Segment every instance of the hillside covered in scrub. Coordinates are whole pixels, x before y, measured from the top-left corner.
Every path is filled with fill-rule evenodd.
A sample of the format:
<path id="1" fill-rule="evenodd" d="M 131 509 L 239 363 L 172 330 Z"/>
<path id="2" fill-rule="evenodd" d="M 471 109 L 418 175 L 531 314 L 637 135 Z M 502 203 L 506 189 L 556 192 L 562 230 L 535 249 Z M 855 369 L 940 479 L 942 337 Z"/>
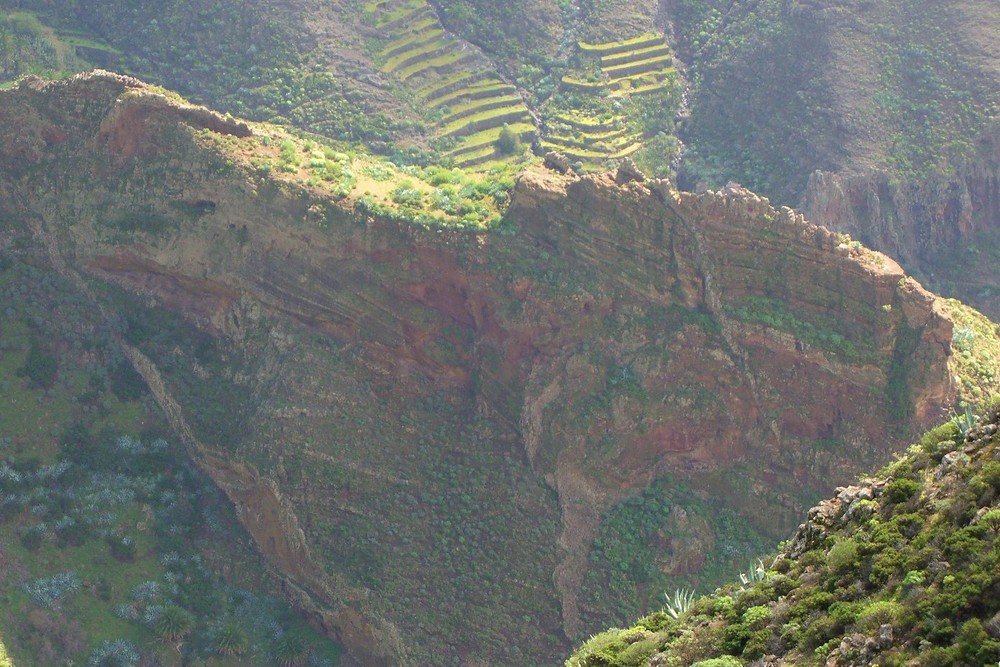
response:
<path id="1" fill-rule="evenodd" d="M 68 593 L 60 613 L 101 600 L 104 634 L 84 630 L 77 655 L 122 638 L 141 650 L 161 632 L 170 638 L 183 630 L 188 657 L 228 664 L 233 639 L 214 618 L 233 622 L 237 649 L 265 660 L 286 649 L 319 662 L 337 651 L 273 613 L 264 627 L 247 614 L 248 585 L 277 593 L 364 665 L 553 664 L 586 635 L 659 607 L 663 589 L 717 586 L 787 532 L 836 479 L 873 467 L 961 400 L 979 403 L 997 391 L 997 327 L 975 310 L 927 292 L 891 259 L 735 185 L 717 191 L 685 194 L 630 167 L 584 176 L 536 167 L 517 174 L 405 165 L 266 125 L 227 117 L 129 77 L 97 72 L 55 83 L 29 77 L 0 96 L 0 229 L 9 306 L 3 312 L 4 405 L 39 407 L 4 411 L 16 480 L 9 522 L 25 550 L 20 559 L 51 570 L 24 570 L 7 584 L 22 610 L 41 605 L 24 585 L 37 579 Z M 174 535 L 171 500 L 154 485 L 194 482 L 177 460 L 168 479 L 147 478 L 149 462 L 163 456 L 161 438 L 228 497 L 236 518 L 268 567 L 264 578 L 238 557 L 241 531 L 223 539 L 218 518 L 194 516 L 191 533 Z M 31 497 L 44 481 L 70 499 L 101 490 L 60 481 L 62 458 L 89 447 L 115 467 L 134 457 L 138 470 L 110 470 L 133 493 L 104 525 Z M 58 549 L 72 524 L 86 528 L 81 546 L 97 564 L 131 559 L 144 564 L 102 598 L 94 570 L 32 557 L 31 548 Z M 205 601 L 173 579 L 208 581 L 213 563 L 234 583 Z M 168 544 L 198 549 L 206 569 L 157 551 Z M 40 655 L 39 631 L 11 635 L 21 655 Z M 144 580 L 156 581 L 161 598 L 145 598 Z M 108 480 L 104 470 L 76 471 L 86 479 Z M 69 322 L 88 322 L 81 339 Z M 46 458 L 23 463 L 38 446 Z"/>
<path id="2" fill-rule="evenodd" d="M 970 411 L 928 432 L 893 463 L 837 493 L 809 511 L 807 519 L 775 555 L 751 564 L 741 583 L 724 586 L 711 595 L 694 599 L 681 593 L 667 596 L 665 608 L 625 629 L 608 630 L 593 637 L 566 662 L 567 667 L 661 667 L 820 666 L 943 667 L 953 665 L 994 665 L 1000 659 L 1000 411 L 993 407 L 981 422 Z"/>
<path id="3" fill-rule="evenodd" d="M 829 504 L 775 563 L 755 560 L 792 531 L 808 508 L 856 475 L 876 468 L 964 403 L 983 407 L 1000 390 L 1000 327 L 962 301 L 1000 317 L 1000 6 L 993 0 L 30 0 L 0 0 L 0 634 L 19 666 L 79 663 L 250 664 L 466 667 L 556 665 L 589 635 L 673 605 L 746 574 L 746 589 L 699 601 L 680 620 L 656 613 L 641 631 L 603 634 L 574 659 L 583 664 L 736 664 L 907 663 L 915 651 L 942 664 L 978 664 L 964 646 L 995 641 L 994 622 L 955 578 L 965 563 L 942 530 L 978 527 L 980 493 L 958 518 L 950 463 L 978 457 L 945 428 L 921 446 L 923 466 L 850 492 L 869 503 L 842 520 Z M 926 504 L 916 484 L 933 469 L 943 490 Z M 898 544 L 901 574 L 874 555 L 881 543 Z M 822 582 L 826 596 L 791 609 L 794 582 L 804 597 Z M 933 504 L 935 517 L 918 526 L 915 517 Z"/>

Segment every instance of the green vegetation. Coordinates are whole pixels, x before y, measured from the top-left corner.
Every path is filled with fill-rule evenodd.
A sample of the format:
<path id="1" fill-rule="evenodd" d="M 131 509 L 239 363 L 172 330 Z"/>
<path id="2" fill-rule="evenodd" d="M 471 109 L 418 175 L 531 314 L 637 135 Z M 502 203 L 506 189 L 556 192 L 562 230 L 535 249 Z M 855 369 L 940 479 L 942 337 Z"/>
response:
<path id="1" fill-rule="evenodd" d="M 415 639 L 411 645 L 416 665 L 456 665 L 461 660 L 454 654 L 465 652 L 488 655 L 501 664 L 553 664 L 565 650 L 558 626 L 558 601 L 553 588 L 535 583 L 547 581 L 557 561 L 558 510 L 555 496 L 516 451 L 507 449 L 494 439 L 498 424 L 476 416 L 473 400 L 427 386 L 418 398 L 392 397 L 387 407 L 361 411 L 356 407 L 338 406 L 322 441 L 317 443 L 330 459 L 308 458 L 288 473 L 323 485 L 352 504 L 336 503 L 321 516 L 310 536 L 331 572 L 344 573 L 352 583 L 368 588 L 388 617 L 398 619 L 403 631 Z M 367 465 L 379 464 L 380 475 L 360 474 L 334 461 L 351 461 L 358 451 L 366 452 Z M 366 362 L 346 351 L 331 369 L 340 372 L 346 380 L 353 365 Z M 469 618 L 489 618 L 491 622 L 470 635 L 467 631 Z M 383 415 L 397 415 L 403 430 Z M 395 438 L 391 451 L 383 452 L 387 439 Z M 331 507 L 317 497 L 315 508 Z M 365 513 L 354 511 L 354 506 L 367 508 Z M 462 334 L 454 328 L 446 337 Z"/>
<path id="2" fill-rule="evenodd" d="M 885 46 L 880 59 L 881 90 L 873 97 L 873 110 L 892 134 L 885 159 L 887 164 L 900 179 L 911 182 L 960 162 L 972 147 L 972 140 L 995 119 L 1000 110 L 1000 94 L 964 62 L 949 31 L 926 14 L 919 2 L 908 0 L 899 8 L 903 13 L 890 25 L 879 25 L 880 36 Z"/>
<path id="3" fill-rule="evenodd" d="M 0 10 L 0 88 L 23 75 L 30 74 L 51 78 L 61 78 L 94 66 L 111 66 L 121 53 L 101 42 L 93 39 L 94 35 L 68 30 L 54 30 L 40 20 L 36 14 L 27 11 L 7 12 Z"/>
<path id="4" fill-rule="evenodd" d="M 434 4 L 439 8 L 442 20 L 449 29 L 482 48 L 508 68 L 518 64 L 523 68 L 544 69 L 550 62 L 550 56 L 557 46 L 562 29 L 560 3 L 553 0 L 545 0 L 537 4 L 537 10 L 528 13 L 524 5 L 503 0 L 437 0 Z"/>
<path id="5" fill-rule="evenodd" d="M 778 554 L 762 580 L 726 586 L 694 602 L 685 613 L 656 612 L 626 630 L 609 630 L 592 638 L 566 662 L 567 667 L 594 665 L 641 667 L 647 665 L 749 665 L 766 653 L 792 664 L 820 667 L 833 652 L 879 665 L 991 665 L 1000 660 L 998 538 L 1000 515 L 1000 465 L 995 460 L 1000 448 L 997 437 L 1000 409 L 992 409 L 962 444 L 951 421 L 926 434 L 906 455 L 826 506 L 833 512 L 825 519 L 808 521 Z M 645 648 L 629 652 L 639 640 Z"/>
<path id="6" fill-rule="evenodd" d="M 682 0 L 676 3 L 677 48 L 691 66 L 691 121 L 683 138 L 688 146 L 680 184 L 693 188 L 699 183 L 720 187 L 732 179 L 779 202 L 796 203 L 812 170 L 836 171 L 860 162 L 877 165 L 891 173 L 894 183 L 916 182 L 927 177 L 950 173 L 971 149 L 974 138 L 991 125 L 1000 109 L 1000 93 L 994 88 L 995 74 L 980 57 L 974 39 L 955 38 L 971 28 L 963 11 L 941 9 L 916 0 L 895 4 L 875 2 L 859 18 L 856 33 L 844 23 L 821 20 L 822 9 L 793 11 L 777 0 L 734 6 L 714 0 Z M 842 124 L 844 134 L 862 139 L 849 147 L 829 129 Z M 876 79 L 858 87 L 848 82 L 869 63 L 875 67 L 859 77 Z M 845 54 L 839 46 L 846 40 L 853 44 L 851 54 Z"/>
<path id="7" fill-rule="evenodd" d="M 807 345 L 833 354 L 845 363 L 854 364 L 872 363 L 878 356 L 877 351 L 871 347 L 871 342 L 866 340 L 851 340 L 855 337 L 847 332 L 841 332 L 843 322 L 831 317 L 820 317 L 814 314 L 810 314 L 807 321 L 795 313 L 783 302 L 774 298 L 751 295 L 746 297 L 736 305 L 725 305 L 726 315 L 741 321 L 766 326 L 791 334 L 798 340 Z M 905 361 L 912 353 L 912 348 L 900 349 L 900 359 Z"/>
<path id="8" fill-rule="evenodd" d="M 0 522 L 6 535 L 0 591 L 6 614 L 0 664 L 106 663 L 137 664 L 142 659 L 164 661 L 205 659 L 221 667 L 235 663 L 215 658 L 218 629 L 225 621 L 252 640 L 243 643 L 244 664 L 270 664 L 280 631 L 305 633 L 316 664 L 334 665 L 340 649 L 313 632 L 284 605 L 259 592 L 266 582 L 228 501 L 185 457 L 183 449 L 161 437 L 163 426 L 140 379 L 120 355 L 111 330 L 73 286 L 53 272 L 25 263 L 16 252 L 4 255 L 0 264 L 0 378 Z M 125 335 L 138 343 L 177 333 L 163 319 L 129 323 Z M 217 573 L 223 563 L 233 577 L 226 583 Z M 239 579 L 258 591 L 242 588 Z"/>
<path id="9" fill-rule="evenodd" d="M 578 164 L 578 169 L 605 169 L 616 159 L 635 155 L 638 163 L 653 175 L 670 175 L 678 145 L 660 140 L 652 150 L 642 151 L 645 139 L 652 139 L 662 132 L 672 136 L 674 114 L 680 103 L 680 83 L 671 65 L 670 52 L 659 35 L 644 35 L 628 40 L 598 44 L 579 43 L 575 61 L 569 70 L 562 76 L 559 93 L 551 97 L 542 107 L 546 129 L 541 142 L 542 149 L 559 151 Z"/>
<path id="10" fill-rule="evenodd" d="M 207 659 L 230 643 L 219 644 L 215 638 L 221 618 L 255 638 L 245 649 L 245 664 L 266 664 L 277 651 L 286 627 L 301 631 L 305 625 L 275 600 L 227 585 L 196 552 L 213 543 L 246 542 L 246 536 L 231 534 L 237 524 L 226 499 L 185 460 L 181 449 L 158 438 L 147 444 L 126 435 L 109 440 L 76 426 L 62 438 L 62 456 L 47 466 L 26 456 L 9 460 L 0 469 L 3 498 L 2 521 L 21 535 L 20 545 L 8 545 L 6 554 L 11 566 L 23 571 L 24 583 L 7 580 L 0 586 L 19 622 L 6 628 L 9 644 L 36 664 L 54 664 L 57 655 L 79 660 L 124 651 L 129 655 L 156 655 L 177 649 L 188 659 Z M 332 665 L 338 649 L 313 633 L 309 639 L 321 664 Z"/>
<path id="11" fill-rule="evenodd" d="M 767 547 L 768 541 L 750 527 L 748 522 L 723 504 L 702 499 L 682 480 L 670 476 L 659 478 L 639 494 L 609 509 L 602 518 L 600 533 L 593 545 L 589 559 L 590 565 L 581 594 L 588 629 L 594 631 L 609 617 L 620 623 L 631 617 L 658 608 L 664 604 L 664 591 L 691 587 L 706 592 L 731 579 L 738 568 Z M 697 577 L 684 573 L 685 564 L 675 562 L 672 558 L 682 558 L 683 542 L 695 539 L 712 541 L 716 548 L 702 550 L 697 557 L 703 560 Z M 675 596 L 670 602 L 676 610 L 684 600 Z"/>
<path id="12" fill-rule="evenodd" d="M 828 53 L 821 23 L 804 14 L 798 16 L 786 11 L 781 0 L 763 0 L 752 5 L 741 4 L 732 8 L 714 0 L 684 0 L 679 3 L 679 48 L 692 62 L 691 123 L 684 139 L 688 146 L 679 183 L 692 188 L 701 182 L 718 188 L 732 179 L 782 202 L 799 196 L 809 172 L 832 162 L 842 150 L 821 127 L 828 129 L 834 103 L 832 92 L 820 74 Z"/>
<path id="13" fill-rule="evenodd" d="M 94 63 L 125 71 L 166 86 L 194 100 L 243 117 L 287 123 L 340 140 L 376 142 L 396 139 L 405 126 L 377 107 L 359 85 L 348 77 L 339 77 L 320 64 L 311 62 L 307 51 L 288 23 L 263 7 L 250 10 L 236 0 L 212 0 L 208 2 L 180 0 L 151 4 L 135 0 L 81 0 L 66 7 L 55 8 L 43 0 L 28 0 L 18 4 L 37 13 L 43 22 L 50 23 L 84 59 L 98 59 L 102 46 L 107 57 Z M 74 33 L 81 27 L 88 33 Z"/>
<path id="14" fill-rule="evenodd" d="M 997 326 L 982 314 L 954 299 L 944 300 L 945 310 L 956 323 L 952 343 L 953 354 L 950 360 L 961 385 L 962 391 L 968 403 L 978 406 L 984 405 L 991 397 L 983 390 L 992 384 L 1000 367 L 1000 344 L 997 340 Z"/>
<path id="15" fill-rule="evenodd" d="M 328 195 L 341 203 L 329 202 L 311 207 L 308 219 L 319 228 L 325 228 L 335 217 L 347 215 L 345 208 L 391 220 L 428 227 L 480 230 L 498 225 L 508 205 L 516 171 L 512 165 L 495 162 L 487 169 L 485 164 L 473 170 L 433 165 L 424 167 L 396 163 L 387 159 L 327 144 L 315 138 L 304 139 L 271 126 L 263 126 L 256 137 L 243 141 L 206 131 L 199 133 L 198 139 L 217 150 L 224 161 L 240 161 L 259 178 L 293 182 L 321 195 Z M 127 216 L 130 228 L 158 233 L 168 220 L 144 210 L 137 216 Z M 502 128 L 472 136 L 492 154 L 497 152 L 497 134 Z M 506 128 L 516 135 L 521 126 L 516 124 Z M 115 220 L 111 226 L 122 228 L 124 223 Z"/>
<path id="16" fill-rule="evenodd" d="M 384 30 L 388 39 L 379 54 L 383 71 L 396 75 L 427 104 L 420 109 L 434 126 L 433 135 L 435 142 L 456 165 L 484 169 L 522 157 L 520 141 L 530 141 L 534 135 L 530 113 L 515 89 L 504 81 L 443 28 L 425 3 L 418 0 L 390 0 L 371 4 L 366 8 L 370 21 Z M 505 127 L 514 134 L 501 143 L 500 139 Z M 518 125 L 516 130 L 508 128 L 513 124 Z"/>

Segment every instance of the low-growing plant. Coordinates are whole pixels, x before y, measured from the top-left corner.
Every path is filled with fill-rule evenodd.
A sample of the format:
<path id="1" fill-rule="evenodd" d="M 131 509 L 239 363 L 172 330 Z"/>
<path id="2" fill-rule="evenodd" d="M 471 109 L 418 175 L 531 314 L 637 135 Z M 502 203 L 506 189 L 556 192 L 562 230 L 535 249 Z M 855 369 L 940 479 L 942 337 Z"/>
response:
<path id="1" fill-rule="evenodd" d="M 91 652 L 87 663 L 87 667 L 136 667 L 141 659 L 138 649 L 131 641 L 120 639 L 104 641 Z"/>
<path id="2" fill-rule="evenodd" d="M 962 413 L 954 415 L 952 421 L 963 440 L 979 421 L 979 416 L 974 413 L 972 407 L 966 404 Z"/>
<path id="3" fill-rule="evenodd" d="M 246 633 L 239 624 L 233 621 L 228 621 L 216 630 L 214 634 L 214 644 L 216 652 L 224 656 L 238 656 L 243 654 L 247 650 L 248 644 L 248 638 Z"/>
<path id="4" fill-rule="evenodd" d="M 887 503 L 901 503 L 907 500 L 920 490 L 920 485 L 917 481 L 906 478 L 893 479 L 894 480 L 888 484 L 883 493 L 883 497 Z"/>
<path id="5" fill-rule="evenodd" d="M 767 572 L 763 565 L 762 559 L 758 559 L 756 564 L 751 563 L 751 566 L 746 573 L 741 572 L 739 575 L 740 582 L 745 586 L 749 586 L 767 579 Z"/>
<path id="6" fill-rule="evenodd" d="M 65 599 L 77 593 L 81 588 L 82 582 L 79 576 L 73 571 L 60 573 L 52 576 L 32 580 L 24 583 L 21 588 L 37 605 L 45 607 L 56 607 Z"/>
<path id="7" fill-rule="evenodd" d="M 852 539 L 845 539 L 836 543 L 830 550 L 828 554 L 828 564 L 833 571 L 838 572 L 845 571 L 858 565 L 859 549 L 857 542 Z"/>
<path id="8" fill-rule="evenodd" d="M 664 595 L 666 599 L 666 605 L 664 609 L 672 618 L 677 619 L 688 611 L 695 599 L 695 594 L 693 590 L 689 589 L 676 589 L 672 597 L 666 591 Z"/>

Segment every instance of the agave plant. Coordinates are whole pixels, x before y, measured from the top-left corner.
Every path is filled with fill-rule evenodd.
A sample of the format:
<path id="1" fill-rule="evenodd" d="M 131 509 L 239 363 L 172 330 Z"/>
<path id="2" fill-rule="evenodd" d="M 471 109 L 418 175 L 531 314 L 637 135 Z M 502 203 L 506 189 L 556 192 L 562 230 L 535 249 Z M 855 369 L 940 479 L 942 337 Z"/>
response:
<path id="1" fill-rule="evenodd" d="M 140 660 L 139 651 L 131 641 L 123 639 L 106 640 L 91 652 L 87 662 L 87 667 L 136 667 Z"/>
<path id="2" fill-rule="evenodd" d="M 767 580 L 767 572 L 763 565 L 762 559 L 758 559 L 756 565 L 752 563 L 748 573 L 740 573 L 739 578 L 743 586 L 749 586 L 761 581 Z"/>
<path id="3" fill-rule="evenodd" d="M 760 581 L 767 579 L 767 570 L 764 569 L 764 562 L 758 557 L 756 566 L 751 562 L 749 572 L 740 572 L 740 583 L 746 586 L 750 586 Z"/>
<path id="4" fill-rule="evenodd" d="M 956 426 L 963 440 L 972 428 L 979 422 L 979 416 L 974 414 L 972 408 L 968 404 L 964 404 L 964 414 L 957 414 L 953 416 L 952 421 Z"/>
<path id="5" fill-rule="evenodd" d="M 688 611 L 692 604 L 695 598 L 695 592 L 690 589 L 676 589 L 672 597 L 665 591 L 666 605 L 664 611 L 673 618 L 676 619 Z"/>

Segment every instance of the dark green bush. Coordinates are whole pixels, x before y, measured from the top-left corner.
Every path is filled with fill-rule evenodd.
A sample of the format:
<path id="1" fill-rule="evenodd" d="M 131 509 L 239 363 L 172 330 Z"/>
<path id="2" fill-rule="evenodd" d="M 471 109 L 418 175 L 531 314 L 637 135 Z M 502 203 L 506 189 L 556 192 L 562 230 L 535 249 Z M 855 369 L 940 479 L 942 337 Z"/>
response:
<path id="1" fill-rule="evenodd" d="M 995 493 L 1000 493 L 1000 462 L 992 461 L 985 464 L 980 471 L 978 476 L 981 480 L 992 488 Z"/>
<path id="2" fill-rule="evenodd" d="M 859 565 L 859 548 L 857 543 L 852 539 L 845 539 L 835 544 L 830 550 L 828 556 L 828 563 L 831 569 L 836 572 L 841 572 L 849 570 Z"/>
<path id="3" fill-rule="evenodd" d="M 913 480 L 905 478 L 896 479 L 889 483 L 883 494 L 885 501 L 889 503 L 900 503 L 909 499 L 920 490 L 920 484 Z"/>
<path id="4" fill-rule="evenodd" d="M 994 639 L 988 635 L 979 619 L 974 618 L 965 622 L 960 628 L 956 636 L 956 647 L 960 663 L 968 665 L 992 665 L 1000 659 L 1000 642 Z"/>
<path id="5" fill-rule="evenodd" d="M 36 337 L 32 337 L 29 351 L 24 364 L 16 372 L 16 376 L 25 378 L 33 385 L 45 389 L 51 388 L 55 381 L 58 368 L 58 363 L 55 357 Z"/>

